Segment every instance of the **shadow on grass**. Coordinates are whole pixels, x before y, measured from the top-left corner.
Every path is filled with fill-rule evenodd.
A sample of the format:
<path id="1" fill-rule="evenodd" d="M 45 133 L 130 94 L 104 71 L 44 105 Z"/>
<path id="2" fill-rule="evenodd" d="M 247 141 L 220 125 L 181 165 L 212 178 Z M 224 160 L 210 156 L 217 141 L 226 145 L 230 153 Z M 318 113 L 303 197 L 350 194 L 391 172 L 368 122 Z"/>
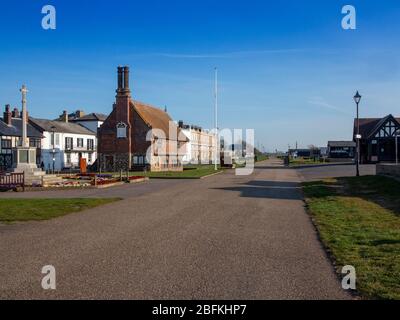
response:
<path id="1" fill-rule="evenodd" d="M 362 198 L 367 201 L 371 201 L 400 215 L 400 182 L 389 177 L 381 176 L 363 176 L 359 177 L 348 177 L 312 182 L 307 182 L 303 183 L 303 189 L 306 197 L 315 198 L 320 198 L 336 196 L 345 196 Z"/>

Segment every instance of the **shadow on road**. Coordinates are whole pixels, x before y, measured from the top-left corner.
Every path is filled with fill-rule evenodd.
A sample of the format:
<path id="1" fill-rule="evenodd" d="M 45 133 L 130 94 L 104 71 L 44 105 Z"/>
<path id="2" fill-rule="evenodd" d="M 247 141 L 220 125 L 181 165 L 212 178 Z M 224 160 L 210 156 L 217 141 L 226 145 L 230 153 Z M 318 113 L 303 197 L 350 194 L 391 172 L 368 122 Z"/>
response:
<path id="1" fill-rule="evenodd" d="M 231 191 L 236 192 L 240 192 L 240 197 L 253 198 L 258 198 L 292 200 L 302 200 L 302 196 L 300 192 L 300 185 L 295 182 L 269 181 L 250 181 L 240 186 L 235 187 L 213 188 L 219 190 Z"/>

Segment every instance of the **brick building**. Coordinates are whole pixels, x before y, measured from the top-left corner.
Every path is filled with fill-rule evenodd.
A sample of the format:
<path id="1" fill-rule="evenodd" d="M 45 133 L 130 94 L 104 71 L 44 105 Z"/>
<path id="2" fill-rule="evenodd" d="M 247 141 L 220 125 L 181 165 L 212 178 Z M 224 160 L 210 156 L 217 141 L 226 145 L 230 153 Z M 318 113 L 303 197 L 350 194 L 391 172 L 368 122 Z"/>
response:
<path id="1" fill-rule="evenodd" d="M 129 67 L 118 67 L 118 84 L 116 92 L 116 101 L 113 106 L 113 110 L 98 130 L 98 164 L 102 171 L 137 170 L 145 168 L 155 171 L 176 171 L 183 170 L 182 161 L 182 157 L 187 139 L 165 111 L 155 107 L 136 101 L 131 98 L 131 94 L 129 86 Z"/>

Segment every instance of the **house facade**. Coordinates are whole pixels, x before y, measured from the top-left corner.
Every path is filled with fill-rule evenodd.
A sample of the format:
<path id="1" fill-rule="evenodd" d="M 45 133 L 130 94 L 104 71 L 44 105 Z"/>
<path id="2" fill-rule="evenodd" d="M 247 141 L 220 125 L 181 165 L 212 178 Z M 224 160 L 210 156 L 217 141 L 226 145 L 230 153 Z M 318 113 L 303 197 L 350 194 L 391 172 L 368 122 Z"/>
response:
<path id="1" fill-rule="evenodd" d="M 10 105 L 6 105 L 3 116 L 0 120 L 0 171 L 9 171 L 13 169 L 14 157 L 13 149 L 22 146 L 22 115 L 16 107 L 11 111 Z M 42 136 L 41 132 L 28 123 L 27 126 L 27 134 L 29 141 L 29 146 L 35 148 L 36 148 L 36 164 L 39 165 L 41 157 L 41 146 Z"/>
<path id="2" fill-rule="evenodd" d="M 188 141 L 186 144 L 186 149 L 182 161 L 185 164 L 210 164 L 214 162 L 215 158 L 217 135 L 211 131 L 205 130 L 199 126 L 183 124 L 185 123 L 179 120 L 178 125 L 184 135 L 187 137 Z"/>
<path id="3" fill-rule="evenodd" d="M 389 115 L 383 118 L 365 118 L 359 119 L 359 131 L 361 136 L 360 143 L 360 159 L 361 163 L 396 162 L 396 136 L 400 136 L 400 118 L 396 118 L 392 115 Z M 356 118 L 354 121 L 354 132 L 353 130 L 354 141 L 356 141 L 355 136 L 356 138 L 358 123 Z"/>
<path id="4" fill-rule="evenodd" d="M 43 161 L 44 169 L 48 171 L 58 171 L 79 168 L 81 159 L 85 160 L 88 166 L 92 165 L 96 160 L 97 156 L 97 142 L 96 133 L 93 132 L 79 124 L 66 121 L 62 121 L 41 119 L 29 118 L 29 124 L 42 134 L 40 165 Z"/>
<path id="5" fill-rule="evenodd" d="M 103 171 L 138 170 L 146 168 L 152 171 L 176 171 L 183 170 L 182 161 L 182 157 L 184 146 L 187 140 L 177 126 L 172 120 L 166 111 L 131 99 L 131 94 L 129 86 L 129 67 L 118 67 L 118 80 L 116 93 L 116 100 L 113 106 L 113 110 L 98 130 L 98 166 Z"/>

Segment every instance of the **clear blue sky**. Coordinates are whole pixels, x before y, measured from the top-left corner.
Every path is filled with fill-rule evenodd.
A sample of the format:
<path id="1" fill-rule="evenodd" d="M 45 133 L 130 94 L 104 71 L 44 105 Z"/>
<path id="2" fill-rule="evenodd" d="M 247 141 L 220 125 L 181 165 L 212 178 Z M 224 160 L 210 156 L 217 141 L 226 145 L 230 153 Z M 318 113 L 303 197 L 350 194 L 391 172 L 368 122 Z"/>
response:
<path id="1" fill-rule="evenodd" d="M 297 139 L 300 147 L 312 144 L 324 146 L 328 140 L 351 139 L 352 119 L 355 109 L 352 98 L 357 88 L 363 96 L 361 107 L 361 116 L 383 116 L 390 113 L 400 116 L 400 51 L 399 45 L 400 23 L 400 8 L 398 0 L 372 1 L 320 1 L 314 0 L 248 1 L 121 1 L 52 1 L 25 0 L 1 2 L 0 10 L 0 104 L 20 105 L 19 87 L 25 82 L 30 90 L 28 105 L 31 116 L 54 118 L 64 110 L 83 109 L 87 112 L 109 113 L 115 96 L 117 65 L 129 65 L 131 69 L 131 87 L 134 98 L 161 107 L 167 105 L 172 118 L 210 128 L 213 124 L 213 67 L 218 66 L 220 79 L 220 127 L 255 129 L 257 141 L 269 150 L 287 149 L 289 142 L 293 147 Z M 341 7 L 346 4 L 353 4 L 357 10 L 357 31 L 346 31 L 341 28 Z M 53 4 L 57 10 L 57 31 L 46 31 L 41 28 L 41 7 L 47 4 Z"/>

